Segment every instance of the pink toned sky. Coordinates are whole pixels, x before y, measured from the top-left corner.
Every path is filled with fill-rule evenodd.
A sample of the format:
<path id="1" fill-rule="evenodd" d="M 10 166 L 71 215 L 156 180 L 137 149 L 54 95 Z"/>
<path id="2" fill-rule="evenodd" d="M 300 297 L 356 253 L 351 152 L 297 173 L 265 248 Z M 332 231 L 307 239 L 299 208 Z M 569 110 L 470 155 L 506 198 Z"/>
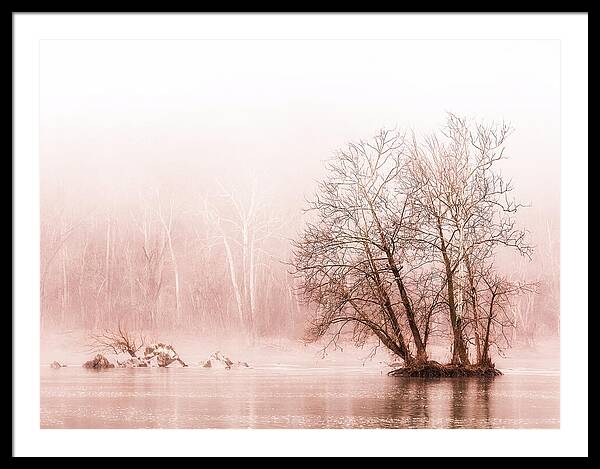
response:
<path id="1" fill-rule="evenodd" d="M 503 172 L 512 178 L 520 199 L 533 204 L 527 215 L 535 220 L 558 219 L 560 167 L 560 43 L 556 41 L 368 41 L 350 40 L 328 41 L 235 41 L 107 41 L 47 40 L 41 42 L 40 67 L 41 180 L 51 188 L 58 184 L 71 188 L 81 197 L 100 201 L 109 188 L 123 194 L 136 185 L 166 184 L 174 188 L 200 186 L 215 178 L 233 184 L 254 173 L 268 195 L 294 209 L 301 209 L 303 197 L 312 194 L 315 180 L 322 175 L 322 162 L 347 141 L 370 137 L 378 128 L 398 126 L 426 134 L 444 124 L 446 110 L 478 119 L 511 121 L 515 131 L 508 143 L 508 159 Z"/>

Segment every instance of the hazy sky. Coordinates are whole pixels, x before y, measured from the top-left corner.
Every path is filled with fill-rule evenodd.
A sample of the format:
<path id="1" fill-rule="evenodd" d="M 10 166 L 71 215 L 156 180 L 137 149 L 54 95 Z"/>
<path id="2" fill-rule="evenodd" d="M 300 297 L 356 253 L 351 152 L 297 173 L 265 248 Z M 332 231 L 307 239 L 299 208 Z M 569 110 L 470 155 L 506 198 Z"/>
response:
<path id="1" fill-rule="evenodd" d="M 520 198 L 532 203 L 534 212 L 554 217 L 558 215 L 560 138 L 560 43 L 556 41 L 466 41 L 294 40 L 104 41 L 41 41 L 41 181 L 78 182 L 92 198 L 96 188 L 151 180 L 182 187 L 212 179 L 241 180 L 255 173 L 268 193 L 299 208 L 301 199 L 314 190 L 313 181 L 322 175 L 321 162 L 331 156 L 333 150 L 351 140 L 370 137 L 380 127 L 407 127 L 424 134 L 444 124 L 445 110 L 475 118 L 510 121 L 516 130 L 508 142 L 509 161 L 505 166 L 505 174 L 512 177 Z"/>

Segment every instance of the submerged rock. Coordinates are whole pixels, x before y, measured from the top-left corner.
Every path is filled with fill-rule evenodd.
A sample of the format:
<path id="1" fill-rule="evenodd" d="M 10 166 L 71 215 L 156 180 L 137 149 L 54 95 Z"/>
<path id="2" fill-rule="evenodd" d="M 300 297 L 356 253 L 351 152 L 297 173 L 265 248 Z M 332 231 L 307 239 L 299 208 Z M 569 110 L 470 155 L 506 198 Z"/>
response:
<path id="1" fill-rule="evenodd" d="M 144 360 L 149 367 L 158 367 L 181 366 L 186 367 L 187 365 L 178 355 L 177 353 L 171 345 L 160 343 L 145 347 Z"/>
<path id="2" fill-rule="evenodd" d="M 205 368 L 228 369 L 243 368 L 249 368 L 249 365 L 245 362 L 233 362 L 231 359 L 217 351 L 211 355 L 207 361 L 200 363 Z"/>
<path id="3" fill-rule="evenodd" d="M 114 364 L 110 363 L 102 354 L 97 354 L 93 359 L 86 362 L 82 365 L 84 368 L 95 369 L 99 369 L 114 368 Z"/>
<path id="4" fill-rule="evenodd" d="M 66 365 L 62 364 L 57 361 L 55 361 L 51 363 L 50 366 L 52 369 L 58 369 L 62 367 L 66 367 Z"/>

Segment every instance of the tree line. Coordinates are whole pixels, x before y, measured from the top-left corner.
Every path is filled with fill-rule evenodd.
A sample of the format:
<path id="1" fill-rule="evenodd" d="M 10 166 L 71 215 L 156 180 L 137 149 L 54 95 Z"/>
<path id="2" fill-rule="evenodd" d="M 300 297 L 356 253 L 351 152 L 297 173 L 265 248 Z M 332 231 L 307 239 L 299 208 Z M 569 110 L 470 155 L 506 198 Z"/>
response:
<path id="1" fill-rule="evenodd" d="M 290 224 L 288 214 L 275 209 L 256 183 L 235 191 L 216 183 L 208 192 L 177 198 L 176 188 L 164 189 L 140 188 L 136 197 L 87 205 L 70 194 L 67 188 L 48 185 L 42 199 L 40 285 L 42 328 L 70 328 L 90 330 L 112 329 L 121 325 L 129 330 L 179 329 L 209 333 L 228 333 L 252 338 L 263 335 L 297 335 L 302 326 L 305 311 L 294 294 L 293 281 L 284 262 L 290 250 L 284 231 Z"/>
<path id="2" fill-rule="evenodd" d="M 536 224 L 536 266 L 528 262 L 533 250 L 529 234 L 518 223 L 522 206 L 512 198 L 512 185 L 498 170 L 511 129 L 508 125 L 472 123 L 450 113 L 445 129 L 421 139 L 411 133 L 383 130 L 372 139 L 350 144 L 336 153 L 326 166 L 326 173 L 302 218 L 293 207 L 277 206 L 277 198 L 266 195 L 257 181 L 244 185 L 200 184 L 201 190 L 145 183 L 125 188 L 125 196 L 85 197 L 85 186 L 76 188 L 49 177 L 42 183 L 40 246 L 41 328 L 100 330 L 123 326 L 132 331 L 176 329 L 198 332 L 241 335 L 250 339 L 274 335 L 325 341 L 325 346 L 350 338 L 359 345 L 379 343 L 409 363 L 427 361 L 432 342 L 450 346 L 454 363 L 489 363 L 491 349 L 502 350 L 517 339 L 533 345 L 536 335 L 559 331 L 559 276 L 557 227 L 548 221 Z M 500 251 L 516 253 L 510 269 L 497 259 Z"/>

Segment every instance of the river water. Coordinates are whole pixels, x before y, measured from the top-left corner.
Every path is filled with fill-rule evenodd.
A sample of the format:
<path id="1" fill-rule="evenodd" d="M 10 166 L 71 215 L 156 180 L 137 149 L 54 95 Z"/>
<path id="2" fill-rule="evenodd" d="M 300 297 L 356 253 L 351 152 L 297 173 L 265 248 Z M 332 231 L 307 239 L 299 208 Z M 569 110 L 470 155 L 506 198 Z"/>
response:
<path id="1" fill-rule="evenodd" d="M 514 369 L 504 370 L 505 374 L 496 378 L 430 379 L 388 377 L 383 371 L 347 366 L 312 368 L 287 365 L 235 370 L 209 370 L 201 368 L 161 368 L 115 369 L 96 371 L 75 367 L 57 369 L 41 368 L 41 428 L 559 428 L 559 370 Z"/>

